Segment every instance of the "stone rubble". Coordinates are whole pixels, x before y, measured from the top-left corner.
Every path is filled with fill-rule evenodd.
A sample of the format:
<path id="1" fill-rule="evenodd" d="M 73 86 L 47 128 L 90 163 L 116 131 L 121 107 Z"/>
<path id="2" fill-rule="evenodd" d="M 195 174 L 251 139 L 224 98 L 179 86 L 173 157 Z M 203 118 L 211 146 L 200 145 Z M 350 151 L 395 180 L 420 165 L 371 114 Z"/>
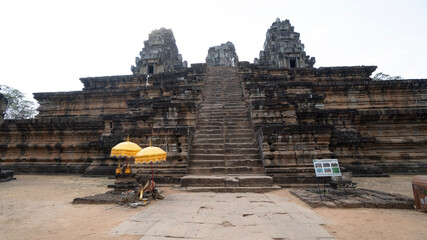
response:
<path id="1" fill-rule="evenodd" d="M 17 179 L 14 177 L 14 171 L 10 170 L 2 170 L 1 166 L 0 169 L 0 182 L 4 182 L 12 180 L 13 180 Z"/>

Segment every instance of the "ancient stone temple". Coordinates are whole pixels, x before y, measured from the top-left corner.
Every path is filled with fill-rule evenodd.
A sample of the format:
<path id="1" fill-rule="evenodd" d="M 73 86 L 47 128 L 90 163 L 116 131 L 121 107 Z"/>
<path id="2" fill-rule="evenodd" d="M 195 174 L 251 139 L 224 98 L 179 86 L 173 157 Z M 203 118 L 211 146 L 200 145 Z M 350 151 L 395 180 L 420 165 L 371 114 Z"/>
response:
<path id="1" fill-rule="evenodd" d="M 264 46 L 264 50 L 260 52 L 259 60 L 255 58 L 255 63 L 263 66 L 274 67 L 297 68 L 312 68 L 315 63 L 315 58 L 313 57 L 307 56 L 304 50 L 304 46 L 300 40 L 300 34 L 294 31 L 294 27 L 290 24 L 289 20 L 281 21 L 278 17 L 267 32 Z"/>
<path id="2" fill-rule="evenodd" d="M 205 64 L 192 64 L 190 68 L 183 67 L 171 31 L 165 29 L 152 32 L 131 75 L 81 78 L 84 88 L 78 92 L 35 93 L 34 97 L 40 103 L 39 114 L 35 119 L 21 120 L 4 120 L 0 125 L 0 167 L 18 172 L 38 173 L 83 173 L 87 175 L 113 174 L 119 160 L 109 156 L 112 147 L 127 138 L 145 148 L 150 138 L 153 145 L 167 151 L 167 162 L 154 165 L 155 182 L 180 183 L 184 186 L 241 187 L 270 187 L 273 183 L 287 186 L 315 181 L 312 159 L 337 158 L 345 171 L 351 171 L 356 175 L 383 176 L 390 173 L 427 173 L 427 164 L 426 79 L 408 80 L 378 81 L 371 78 L 376 66 L 321 67 L 313 68 L 314 59 L 306 56 L 303 47 L 288 20 L 277 20 L 268 31 L 264 51 L 256 65 L 240 61 L 234 68 L 225 65 L 225 56 L 237 58 L 234 46 L 231 42 L 210 49 Z M 150 165 L 130 165 L 139 177 L 151 176 Z"/>
<path id="3" fill-rule="evenodd" d="M 209 48 L 207 57 L 206 58 L 206 63 L 208 67 L 219 66 L 232 66 L 234 67 L 236 62 L 238 62 L 238 57 L 233 43 L 228 41 L 224 44 L 222 44 L 218 46 L 214 46 Z"/>
<path id="4" fill-rule="evenodd" d="M 146 41 L 144 41 L 144 47 L 140 53 L 140 57 L 137 57 L 135 61 L 137 65 L 131 67 L 132 72 L 136 75 L 144 74 L 149 75 L 156 74 L 162 72 L 168 72 L 181 70 L 186 65 L 185 61 L 183 66 L 182 57 L 179 53 L 172 30 L 163 28 L 156 30 L 152 31 L 149 35 L 149 39 Z"/>

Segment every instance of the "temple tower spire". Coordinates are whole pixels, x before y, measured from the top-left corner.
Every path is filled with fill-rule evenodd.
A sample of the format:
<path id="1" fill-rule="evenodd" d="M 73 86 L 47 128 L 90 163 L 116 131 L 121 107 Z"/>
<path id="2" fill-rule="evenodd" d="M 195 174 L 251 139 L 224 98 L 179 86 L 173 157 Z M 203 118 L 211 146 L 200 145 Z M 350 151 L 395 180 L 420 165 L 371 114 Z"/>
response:
<path id="1" fill-rule="evenodd" d="M 312 68 L 315 63 L 315 58 L 307 55 L 304 50 L 304 44 L 301 43 L 300 34 L 294 31 L 294 28 L 287 19 L 282 22 L 278 17 L 268 30 L 266 34 L 266 39 L 264 45 L 264 50 L 260 52 L 259 60 L 255 59 L 254 63 L 262 66 L 273 67 L 298 68 Z"/>
<path id="2" fill-rule="evenodd" d="M 181 54 L 179 54 L 178 50 L 173 33 L 171 29 L 161 28 L 162 29 L 153 30 L 149 35 L 149 39 L 144 42 L 144 47 L 140 53 L 140 57 L 136 57 L 136 66 L 132 66 L 131 69 L 134 75 L 144 74 L 149 75 L 156 74 L 162 72 L 166 72 L 179 70 L 186 67 L 186 61 L 183 62 Z"/>

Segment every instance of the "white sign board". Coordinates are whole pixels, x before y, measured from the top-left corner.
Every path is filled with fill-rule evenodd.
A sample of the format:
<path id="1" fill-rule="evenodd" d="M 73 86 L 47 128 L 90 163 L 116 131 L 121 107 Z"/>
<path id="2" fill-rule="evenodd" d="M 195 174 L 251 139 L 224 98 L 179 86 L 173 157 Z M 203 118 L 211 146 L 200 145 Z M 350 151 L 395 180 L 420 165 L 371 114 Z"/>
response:
<path id="1" fill-rule="evenodd" d="M 337 176 L 341 176 L 341 173 L 340 168 L 338 163 L 338 159 L 313 159 L 314 169 L 315 169 L 316 177 L 324 177 Z"/>

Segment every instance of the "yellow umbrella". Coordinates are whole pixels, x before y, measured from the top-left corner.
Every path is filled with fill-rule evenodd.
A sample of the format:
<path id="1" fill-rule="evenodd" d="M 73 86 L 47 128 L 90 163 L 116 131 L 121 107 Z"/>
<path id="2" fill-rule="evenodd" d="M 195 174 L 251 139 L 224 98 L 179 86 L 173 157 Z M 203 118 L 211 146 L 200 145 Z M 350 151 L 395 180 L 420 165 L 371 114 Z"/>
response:
<path id="1" fill-rule="evenodd" d="M 130 169 L 128 166 L 128 161 L 127 157 L 135 156 L 142 148 L 138 145 L 134 143 L 129 141 L 129 137 L 128 135 L 127 140 L 128 141 L 122 142 L 113 147 L 111 151 L 111 156 L 118 156 L 116 157 L 125 156 L 126 158 L 126 163 L 127 167 L 125 173 L 130 173 Z M 116 168 L 116 173 L 121 173 L 120 164 L 119 162 L 119 165 L 117 169 Z"/>
<path id="2" fill-rule="evenodd" d="M 135 156 L 142 148 L 138 145 L 134 143 L 129 141 L 129 137 L 128 136 L 127 141 L 123 142 L 120 143 L 113 147 L 111 151 L 111 156 L 129 156 L 127 157 Z"/>
<path id="3" fill-rule="evenodd" d="M 166 159 L 167 153 L 163 150 L 161 148 L 155 147 L 151 147 L 151 139 L 150 142 L 149 147 L 147 147 L 139 151 L 135 156 L 135 164 L 140 163 L 151 163 L 152 173 L 152 181 L 153 179 L 153 162 L 159 162 L 166 161 Z"/>

